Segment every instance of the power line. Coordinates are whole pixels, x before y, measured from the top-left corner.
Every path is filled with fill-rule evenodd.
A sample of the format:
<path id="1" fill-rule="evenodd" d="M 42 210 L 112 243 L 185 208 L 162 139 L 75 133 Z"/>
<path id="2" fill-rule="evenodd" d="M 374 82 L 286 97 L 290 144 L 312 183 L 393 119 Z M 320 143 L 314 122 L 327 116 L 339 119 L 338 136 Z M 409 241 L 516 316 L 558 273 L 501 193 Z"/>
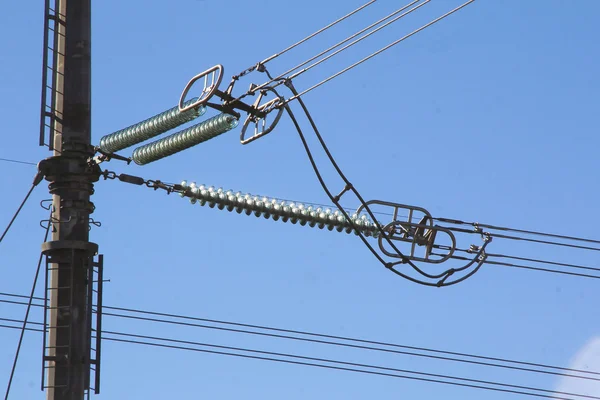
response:
<path id="1" fill-rule="evenodd" d="M 7 387 L 5 395 L 5 400 L 8 400 L 9 395 L 15 372 L 25 331 L 34 297 L 35 290 L 39 275 L 43 258 L 43 253 L 40 253 L 36 270 L 30 294 L 29 296 L 23 324 L 21 329 L 17 347 L 15 354 Z M 45 231 L 44 242 L 46 242 L 48 238 L 49 233 L 51 224 L 49 223 Z M 52 211 L 50 211 L 50 221 L 52 218 Z"/>
<path id="2" fill-rule="evenodd" d="M 600 268 L 590 267 L 573 264 L 561 263 L 550 261 L 506 255 L 494 254 L 488 254 L 484 264 L 487 264 L 529 270 L 539 272 L 551 273 L 585 278 L 594 279 L 600 279 L 600 275 L 594 275 L 568 271 L 524 265 L 512 263 L 491 260 L 490 258 L 507 258 L 521 260 L 527 260 L 544 264 L 563 266 L 575 268 L 582 268 L 600 272 Z M 460 260 L 464 261 L 469 260 L 469 258 L 455 255 L 451 255 L 450 259 Z M 432 255 L 441 255 L 432 251 Z M 466 251 L 464 250 L 458 249 L 458 251 Z"/>
<path id="3" fill-rule="evenodd" d="M 600 244 L 600 240 L 577 237 L 565 235 L 529 230 L 514 228 L 500 226 L 488 224 L 473 222 L 466 222 L 459 220 L 447 218 L 435 218 L 433 219 L 442 222 L 450 223 L 460 225 L 465 225 L 478 226 L 483 228 L 497 230 L 515 232 L 527 234 L 532 235 L 536 235 L 556 238 L 570 240 L 575 241 L 579 241 L 597 244 Z"/>
<path id="4" fill-rule="evenodd" d="M 516 232 L 531 235 L 550 237 L 574 241 L 578 241 L 597 244 L 600 244 L 600 240 L 538 231 L 507 227 L 489 224 L 472 222 L 465 222 L 460 220 L 448 218 L 439 218 L 435 217 L 432 219 L 443 222 L 461 225 L 471 225 L 489 229 Z M 519 240 L 532 241 L 537 243 L 570 247 L 579 248 L 587 250 L 600 251 L 600 248 L 590 247 L 584 247 L 574 246 L 558 242 L 546 241 L 538 241 L 531 239 L 507 235 L 492 234 L 493 238 L 503 238 L 511 240 Z M 291 202 L 302 203 L 322 207 L 332 207 L 332 205 L 282 198 L 277 198 L 281 200 Z M 20 160 L 0 158 L 0 161 L 11 162 L 35 166 L 38 164 Z M 573 268 L 598 269 L 589 267 L 569 265 L 550 261 L 543 261 L 543 263 L 557 265 L 572 266 Z M 373 214 L 389 216 L 393 216 L 393 213 L 377 211 L 373 211 Z M 355 208 L 340 206 L 349 212 Z M 478 233 L 472 230 L 466 231 L 460 230 L 460 232 L 471 233 Z M 519 258 L 514 256 L 501 256 L 495 255 L 499 257 L 514 258 Z M 456 229 L 449 227 L 450 231 Z"/>
<path id="5" fill-rule="evenodd" d="M 389 49 L 425 29 L 458 11 L 475 1 L 476 0 L 468 0 L 467 2 L 442 15 L 408 34 L 393 42 L 351 65 L 332 75 L 318 83 L 299 93 L 294 95 L 286 100 L 285 104 L 299 98 L 305 94 L 330 81 L 356 67 L 372 58 Z"/>
<path id="6" fill-rule="evenodd" d="M 113 306 L 103 306 L 102 316 L 118 317 L 192 327 L 210 329 L 262 336 L 289 339 L 331 345 L 415 356 L 451 361 L 537 373 L 547 374 L 600 381 L 600 372 L 580 370 L 544 364 L 464 353 L 385 342 L 311 332 L 235 322 L 188 316 L 170 313 L 165 313 Z M 256 329 L 275 333 L 258 332 L 239 329 L 205 325 L 162 319 L 107 312 L 105 310 L 112 310 L 140 314 L 171 318 L 245 328 Z M 426 352 L 443 355 L 440 356 L 388 349 L 374 346 L 383 346 L 391 348 Z M 455 356 L 471 358 L 482 361 L 465 360 L 446 356 Z M 591 376 L 572 375 L 556 371 L 561 371 L 586 374 Z M 22 295 L 0 293 L 0 295 L 16 297 L 27 297 Z M 320 339 L 312 339 L 294 336 L 290 336 L 290 334 L 306 336 Z M 498 364 L 498 362 L 519 365 L 515 366 Z M 552 369 L 555 371 L 545 371 L 538 368 Z M 340 342 L 339 341 L 358 343 L 358 345 Z M 538 367 L 536 369 L 525 367 Z"/>
<path id="7" fill-rule="evenodd" d="M 133 338 L 168 342 L 172 343 L 208 347 L 220 350 L 211 350 L 191 348 L 185 349 L 216 354 L 240 356 L 244 357 L 312 366 L 323 366 L 323 364 L 312 364 L 322 362 L 340 365 L 345 367 L 334 366 L 338 369 L 358 372 L 369 373 L 368 370 L 357 370 L 353 368 L 368 368 L 386 372 L 376 373 L 400 378 L 411 379 L 489 390 L 548 398 L 572 400 L 551 395 L 556 394 L 594 399 L 600 399 L 600 397 L 538 388 L 528 386 L 508 384 L 495 381 L 491 381 L 474 379 L 442 374 L 428 373 L 420 371 L 395 368 L 359 363 L 349 362 L 325 358 L 304 356 L 288 353 L 283 353 L 229 346 L 218 345 L 206 343 L 168 338 L 111 331 L 106 331 L 102 333 Z M 260 356 L 251 356 L 235 353 L 223 352 L 223 350 L 240 352 L 247 352 L 253 354 L 260 354 Z M 304 361 L 292 361 L 274 357 L 285 357 Z M 406 373 L 420 376 L 401 375 L 391 374 L 392 373 Z M 460 382 L 444 381 L 440 379 L 452 379 Z M 108 338 L 104 336 L 102 340 L 114 340 L 114 338 Z M 145 342 L 140 344 L 153 345 L 156 343 Z M 540 393 L 524 392 L 521 390 L 536 391 Z M 489 385 L 500 386 L 497 388 L 481 385 Z M 171 348 L 180 348 L 180 346 L 175 346 Z M 128 340 L 126 342 L 133 342 Z"/>
<path id="8" fill-rule="evenodd" d="M 282 79 L 288 74 L 298 69 L 342 45 L 355 37 L 384 22 L 384 24 L 376 28 L 348 44 L 288 77 L 285 79 L 293 79 L 305 73 L 315 67 L 355 45 L 384 28 L 396 22 L 407 15 L 417 10 L 432 0 L 425 0 L 424 2 L 401 14 L 400 13 L 421 0 L 413 0 L 412 2 L 398 9 L 370 25 L 357 32 L 305 61 L 293 67 L 276 77 L 271 79 L 267 82 L 256 87 L 250 91 L 254 93 L 272 83 L 276 82 L 271 88 L 275 88 L 283 83 Z M 390 21 L 386 21 L 394 16 Z"/>
<path id="9" fill-rule="evenodd" d="M 103 334 L 126 337 L 135 339 L 123 339 L 103 336 L 102 341 L 109 341 L 199 352 L 220 355 L 224 355 L 259 360 L 323 368 L 383 376 L 456 386 L 545 398 L 564 400 L 573 400 L 573 397 L 558 397 L 557 394 L 579 398 L 600 399 L 600 397 L 545 389 L 521 385 L 516 385 L 493 381 L 475 379 L 403 369 L 317 357 L 304 356 L 290 353 L 280 353 L 239 347 L 227 346 L 169 338 L 113 331 L 104 331 Z M 177 344 L 170 344 L 140 341 L 136 339 L 143 339 Z M 203 349 L 195 347 L 186 347 L 181 345 L 208 347 L 215 350 Z M 31 331 L 41 331 L 34 328 L 26 328 Z M 0 325 L 0 327 L 15 328 L 7 325 Z"/>
<path id="10" fill-rule="evenodd" d="M 270 337 L 287 339 L 322 344 L 351 348 L 397 354 L 421 357 L 438 360 L 449 361 L 514 370 L 582 379 L 596 381 L 600 382 L 600 378 L 589 377 L 551 371 L 486 362 L 460 359 L 459 358 L 419 353 L 403 350 L 395 350 L 364 345 L 351 344 L 320 339 L 314 339 L 298 337 L 283 334 L 279 334 L 250 331 L 241 329 L 221 327 L 151 318 L 113 313 L 107 313 L 105 310 L 101 315 L 116 317 L 185 326 L 199 328 Z M 457 354 L 433 349 L 386 343 L 378 343 L 378 344 L 396 348 L 413 349 L 440 354 Z M 298 334 L 320 337 L 336 337 L 334 336 L 302 332 L 295 332 Z M 350 338 L 337 338 L 349 341 L 367 343 L 376 343 L 378 342 L 366 341 Z M 234 325 L 241 325 L 239 324 L 212 320 L 198 319 L 215 323 Z M 485 359 L 491 359 L 488 357 L 467 354 L 461 354 L 466 357 Z M 504 362 L 525 365 L 532 364 L 523 362 L 511 360 L 503 360 Z M 545 368 L 552 368 L 564 370 L 570 369 L 559 367 L 545 366 Z M 281 331 L 282 330 L 260 327 L 260 329 Z M 171 317 L 188 319 L 190 317 L 174 316 Z M 600 375 L 600 373 L 586 372 L 592 374 Z"/>
<path id="11" fill-rule="evenodd" d="M 2 242 L 21 210 L 27 201 L 31 194 L 35 188 L 42 180 L 44 176 L 41 172 L 38 172 L 34 178 L 33 182 L 30 188 L 22 201 L 17 209 L 3 233 L 0 237 L 0 243 Z"/>
<path id="12" fill-rule="evenodd" d="M 538 259 L 525 257 L 488 253 L 487 255 L 490 257 L 503 258 L 531 262 L 550 265 L 560 266 L 569 268 L 586 270 L 591 271 L 600 272 L 600 268 L 581 265 L 577 264 L 567 263 L 545 260 Z"/>
<path id="13" fill-rule="evenodd" d="M 371 0 L 354 10 L 333 22 L 320 29 L 299 41 L 289 46 L 280 52 L 276 53 L 269 57 L 259 63 L 259 65 L 263 65 L 272 60 L 282 55 L 303 43 L 325 31 L 367 7 L 373 4 L 377 0 Z M 249 68 L 245 71 L 253 70 L 257 67 L 255 66 Z"/>
<path id="14" fill-rule="evenodd" d="M 438 218 L 434 217 L 433 219 L 442 222 L 464 225 L 471 225 L 489 229 L 516 232 L 530 235 L 534 235 L 550 237 L 568 240 L 600 244 L 600 240 L 544 232 L 538 231 L 507 227 L 483 223 L 467 222 L 455 219 L 447 218 Z M 290 202 L 294 202 L 308 204 L 321 207 L 331 207 L 332 205 L 323 204 L 319 203 L 282 198 L 278 198 L 278 199 Z M 18 163 L 28 165 L 35 166 L 38 164 L 21 160 L 0 158 L 0 161 Z M 494 234 L 493 237 L 520 240 L 526 240 L 528 239 L 510 236 L 505 237 Z M 393 213 L 377 211 L 373 211 L 374 214 L 389 216 L 393 216 Z M 342 206 L 345 210 L 350 211 L 356 208 L 350 207 Z M 586 248 L 584 249 L 596 250 L 600 250 L 597 248 Z M 555 244 L 554 242 L 544 242 L 544 244 Z M 553 264 L 553 262 L 546 261 L 543 263 Z M 474 233 L 476 232 L 470 231 L 468 233 Z M 555 243 L 559 245 L 562 243 Z"/>
<path id="15" fill-rule="evenodd" d="M 22 164 L 36 166 L 37 164 L 35 163 L 19 160 L 3 158 L 0 158 L 0 161 L 4 162 L 8 162 Z"/>
<path id="16" fill-rule="evenodd" d="M 580 277 L 592 279 L 600 279 L 600 276 L 578 273 L 567 271 L 556 270 L 544 268 L 530 266 L 511 263 L 495 261 L 491 260 L 486 260 L 484 264 L 488 264 L 502 266 L 535 271 L 540 272 L 545 272 Z"/>

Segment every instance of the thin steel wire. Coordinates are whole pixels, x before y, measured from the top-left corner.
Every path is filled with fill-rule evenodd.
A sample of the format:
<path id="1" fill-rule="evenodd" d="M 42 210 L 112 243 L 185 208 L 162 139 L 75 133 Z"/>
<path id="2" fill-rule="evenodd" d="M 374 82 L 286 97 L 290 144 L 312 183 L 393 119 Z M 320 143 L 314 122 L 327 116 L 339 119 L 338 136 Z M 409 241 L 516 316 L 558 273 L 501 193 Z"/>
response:
<path id="1" fill-rule="evenodd" d="M 322 28 L 310 35 L 295 43 L 281 51 L 263 60 L 260 64 L 265 64 L 270 61 L 282 55 L 303 43 L 307 41 L 325 31 L 367 7 L 373 4 L 377 0 L 371 0 L 349 13 L 335 21 Z"/>
<path id="2" fill-rule="evenodd" d="M 245 358 L 338 370 L 384 376 L 463 387 L 544 398 L 563 400 L 574 400 L 574 398 L 558 397 L 557 394 L 572 396 L 579 398 L 600 399 L 600 397 L 545 389 L 499 382 L 459 377 L 443 374 L 436 374 L 419 371 L 342 361 L 324 358 L 303 356 L 289 353 L 282 353 L 197 342 L 112 331 L 102 332 L 110 335 L 157 341 L 215 348 L 220 350 L 211 350 L 185 346 L 126 339 L 121 339 L 114 337 L 102 337 L 102 341 L 108 341 L 198 352 L 220 355 L 225 355 Z M 8 325 L 0 324 L 0 328 L 17 329 L 21 328 Z M 26 328 L 27 331 L 42 332 L 42 329 Z M 401 375 L 397 373 L 410 374 L 412 375 Z M 243 352 L 251 354 L 242 354 L 238 352 Z M 291 358 L 291 360 L 277 357 Z"/>
<path id="3" fill-rule="evenodd" d="M 574 241 L 578 241 L 590 243 L 600 244 L 600 240 L 596 239 L 585 238 L 566 235 L 514 228 L 481 223 L 466 222 L 454 219 L 444 218 L 437 218 L 432 218 L 437 221 L 442 222 L 460 225 L 471 225 L 489 229 L 515 232 L 533 235 L 550 237 Z M 335 206 L 331 204 L 324 204 L 277 197 L 280 200 L 291 202 L 302 203 L 315 206 L 329 208 Z M 511 240 L 516 240 L 535 241 L 533 239 L 523 238 L 516 236 L 500 236 L 497 234 L 491 234 L 495 238 L 503 238 Z M 0 161 L 5 161 L 35 166 L 38 164 L 25 161 L 0 158 Z M 558 242 L 546 241 L 542 241 L 541 244 L 556 245 L 560 246 L 569 245 Z M 393 213 L 377 211 L 373 211 L 374 214 L 380 215 L 393 216 Z M 587 250 L 599 251 L 600 249 L 593 247 L 575 247 Z M 348 212 L 356 209 L 356 207 L 351 207 L 341 206 Z M 572 265 L 564 265 L 567 266 L 573 266 L 573 268 L 591 268 L 589 267 L 580 267 Z M 548 261 L 540 261 L 547 264 L 555 264 L 554 262 Z M 455 228 L 444 226 L 447 229 L 459 231 Z M 470 231 L 460 231 L 468 233 L 478 233 L 472 230 Z"/>
<path id="4" fill-rule="evenodd" d="M 290 69 L 280 74 L 276 77 L 250 90 L 249 93 L 255 93 L 266 86 L 283 78 L 292 72 L 304 66 L 353 39 L 370 29 L 395 16 L 405 10 L 409 7 L 423 0 L 415 0 L 410 3 L 398 9 L 368 26 L 312 57 Z M 344 51 L 358 43 L 387 26 L 393 23 L 431 1 L 432 0 L 425 0 L 425 2 L 408 11 L 388 22 L 340 49 L 288 78 L 291 79 L 304 73 L 325 61 Z M 282 83 L 275 83 L 273 87 L 279 86 Z"/>
<path id="5" fill-rule="evenodd" d="M 391 20 L 377 28 L 355 40 L 347 45 L 303 69 L 295 73 L 288 77 L 288 79 L 293 79 L 326 61 L 340 53 L 351 47 L 397 21 L 402 18 L 417 10 L 428 3 L 432 0 L 425 0 L 424 2 L 414 7 Z"/>
<path id="6" fill-rule="evenodd" d="M 327 344 L 400 354 L 421 356 L 445 360 L 469 363 L 479 365 L 520 370 L 529 372 L 555 375 L 600 381 L 596 376 L 600 377 L 600 372 L 562 367 L 552 365 L 472 354 L 392 343 L 325 334 L 305 331 L 277 328 L 268 326 L 196 317 L 121 307 L 109 306 L 103 306 L 103 316 L 126 318 L 200 328 L 214 329 L 238 333 L 305 341 L 322 344 Z M 426 352 L 451 356 L 471 358 L 488 362 L 458 359 L 454 358 L 416 353 L 411 353 L 372 346 L 377 346 Z M 108 312 L 104 310 L 112 310 L 135 314 L 150 315 L 163 318 L 153 318 Z M 541 368 L 592 375 L 589 377 L 542 370 Z M 228 328 L 198 324 L 196 322 L 210 323 L 237 327 L 235 328 Z M 29 296 L 6 293 L 0 293 L 0 296 L 5 296 L 21 298 L 28 298 Z M 498 364 L 499 362 L 503 363 L 520 365 L 537 368 L 529 368 Z M 20 320 L 5 318 L 0 318 L 2 320 L 13 322 L 24 322 Z M 255 329 L 274 333 L 256 332 L 238 328 Z M 172 321 L 164 318 L 179 319 L 193 322 Z M 317 338 L 320 339 L 310 339 L 290 335 L 299 335 Z M 352 345 L 343 342 L 350 342 L 359 343 L 359 345 Z M 33 299 L 44 300 L 40 296 Z M 29 322 L 29 324 L 42 324 L 35 322 Z M 18 304 L 28 304 L 23 302 Z"/>
<path id="7" fill-rule="evenodd" d="M 357 349 L 412 356 L 491 367 L 528 372 L 575 378 L 600 382 L 600 378 L 570 374 L 553 371 L 546 371 L 539 369 L 479 361 L 461 359 L 454 357 L 417 353 L 412 351 L 388 349 L 365 344 L 363 343 L 374 343 L 385 346 L 406 349 L 414 349 L 422 351 L 445 354 L 460 354 L 465 357 L 485 359 L 492 359 L 488 357 L 481 357 L 473 355 L 449 352 L 425 348 L 362 340 L 350 338 L 304 332 L 292 331 L 296 334 L 324 338 L 332 338 L 364 344 L 351 344 L 321 339 L 315 339 L 292 336 L 288 334 L 259 332 L 236 328 L 230 328 L 156 318 L 145 317 L 107 312 L 103 310 L 103 316 L 162 323 L 203 329 L 207 329 L 276 338 L 344 347 Z M 251 326 L 257 329 L 284 332 L 291 332 L 288 330 L 276 329 L 264 327 L 198 318 L 171 315 L 170 318 L 204 321 L 222 324 L 240 326 Z M 511 360 L 502 360 L 503 362 L 517 364 L 528 365 L 533 364 Z M 568 368 L 543 366 L 550 369 L 558 369 L 568 371 Z M 600 376 L 600 373 L 586 371 L 586 373 Z M 138 313 L 157 314 L 161 313 L 140 312 Z"/>
<path id="8" fill-rule="evenodd" d="M 552 241 L 541 240 L 528 238 L 518 237 L 519 236 L 506 235 L 494 233 L 493 236 L 496 238 L 500 238 L 518 241 L 525 241 L 533 243 L 552 245 L 563 247 L 574 248 L 586 250 L 596 251 L 600 251 L 600 248 L 588 246 L 577 245 L 571 244 Z"/>
<path id="9" fill-rule="evenodd" d="M 398 44 L 414 35 L 465 7 L 476 0 L 470 0 L 446 13 L 417 29 L 397 40 L 391 43 L 377 51 L 349 66 L 314 85 L 296 95 L 292 96 L 283 103 L 286 104 L 296 99 L 313 90 L 363 63 L 374 57 Z"/>
<path id="10" fill-rule="evenodd" d="M 435 220 L 442 222 L 454 224 L 459 225 L 466 225 L 477 226 L 488 229 L 514 232 L 527 234 L 532 235 L 536 235 L 549 237 L 568 240 L 577 241 L 587 242 L 589 243 L 600 244 L 600 240 L 594 239 L 584 238 L 559 234 L 514 228 L 500 226 L 488 224 L 472 222 L 464 222 L 464 221 L 446 218 L 432 218 Z"/>
<path id="11" fill-rule="evenodd" d="M 18 160 L 4 158 L 0 158 L 0 161 L 7 162 L 23 164 L 29 165 L 36 166 L 37 164 L 30 162 Z"/>
<path id="12" fill-rule="evenodd" d="M 519 385 L 508 384 L 495 381 L 490 381 L 458 377 L 450 375 L 429 373 L 418 371 L 386 367 L 374 365 L 335 360 L 326 358 L 302 356 L 294 354 L 273 352 L 230 346 L 226 346 L 190 341 L 111 331 L 104 331 L 105 334 L 172 343 L 176 343 L 179 345 L 166 345 L 162 343 L 147 342 L 103 336 L 102 340 L 108 340 L 133 344 L 137 344 L 223 355 L 236 356 L 246 358 L 334 369 L 408 379 L 480 389 L 538 397 L 565 400 L 574 400 L 570 398 L 560 397 L 557 394 L 583 398 L 600 399 L 600 397 L 551 390 Z M 180 346 L 182 345 L 203 346 L 219 350 L 212 350 Z M 400 375 L 396 373 L 410 374 L 412 375 Z M 293 360 L 285 359 L 280 357 L 292 358 Z M 449 379 L 460 382 L 449 381 L 444 379 Z M 238 352 L 243 352 L 251 354 L 242 354 Z"/>
<path id="13" fill-rule="evenodd" d="M 18 208 L 12 217 L 9 223 L 0 237 L 0 243 L 1 243 L 7 234 L 17 217 L 30 196 L 33 191 L 37 185 L 35 183 L 33 184 L 32 184 L 26 195 L 20 204 Z"/>
<path id="14" fill-rule="evenodd" d="M 486 253 L 490 257 L 503 258 L 517 260 L 537 263 L 551 265 L 566 267 L 576 269 L 580 269 L 598 272 L 600 272 L 600 268 L 596 267 L 585 266 L 576 264 L 558 262 L 554 261 L 544 260 L 532 258 L 516 256 L 490 253 Z"/>
<path id="15" fill-rule="evenodd" d="M 8 400 L 9 395 L 19 357 L 24 335 L 28 321 L 29 315 L 32 305 L 34 298 L 35 290 L 37 283 L 42 263 L 43 257 L 43 253 L 40 254 L 31 290 L 28 300 L 27 306 L 24 319 L 22 322 L 22 325 L 15 355 L 12 366 L 8 384 L 5 394 L 5 400 Z M 44 238 L 44 242 L 46 242 L 48 238 L 49 233 L 51 224 L 49 223 L 46 229 Z M 52 211 L 50 211 L 50 215 L 49 219 L 52 220 Z"/>
<path id="16" fill-rule="evenodd" d="M 484 264 L 489 264 L 501 266 L 511 267 L 536 271 L 541 272 L 546 272 L 566 275 L 575 276 L 593 279 L 600 279 L 600 276 L 593 275 L 573 272 L 543 268 L 517 264 L 511 263 L 502 262 L 490 260 L 486 260 Z"/>
<path id="17" fill-rule="evenodd" d="M 424 271 L 404 255 L 383 231 L 382 227 L 378 226 L 379 232 L 383 239 L 396 254 L 397 262 L 386 262 L 383 258 L 366 239 L 362 233 L 358 231 L 358 236 L 373 255 L 382 265 L 395 274 L 414 283 L 432 287 L 438 287 L 454 285 L 466 280 L 478 271 L 483 264 L 481 259 L 474 258 L 465 265 L 457 268 L 450 268 L 439 274 L 430 274 Z M 334 197 L 324 180 L 317 165 L 303 132 L 289 105 L 285 104 L 284 106 L 296 129 L 311 165 L 320 184 L 327 195 L 343 214 L 348 217 L 339 202 L 343 193 L 352 192 L 360 202 L 371 219 L 375 221 L 375 216 L 358 191 L 347 178 L 340 168 L 327 146 L 302 98 L 297 97 L 299 103 L 328 159 L 345 185 L 344 191 L 339 195 Z M 432 282 L 415 278 L 393 267 L 401 263 L 409 266 L 424 278 L 437 281 Z M 454 274 L 465 270 L 475 265 L 469 272 L 451 281 L 446 281 Z M 296 97 L 298 93 L 291 81 L 287 81 L 286 85 Z M 478 254 L 482 254 L 489 242 L 487 236 Z"/>
<path id="18" fill-rule="evenodd" d="M 524 265 L 490 260 L 489 257 L 495 257 L 489 254 L 488 257 L 484 262 L 484 264 L 488 264 L 500 266 L 511 267 L 530 270 L 540 272 L 554 273 L 558 274 L 581 277 L 586 278 L 596 279 L 600 279 L 600 276 L 567 271 L 545 268 Z M 456 260 L 469 260 L 469 258 L 455 255 L 449 257 Z M 432 252 L 432 255 L 442 256 L 443 254 Z M 457 251 L 469 252 L 465 250 L 457 249 Z M 586 267 L 588 268 L 596 270 L 595 268 L 591 267 Z M 500 255 L 496 255 L 497 258 Z M 539 262 L 541 263 L 541 259 Z"/>

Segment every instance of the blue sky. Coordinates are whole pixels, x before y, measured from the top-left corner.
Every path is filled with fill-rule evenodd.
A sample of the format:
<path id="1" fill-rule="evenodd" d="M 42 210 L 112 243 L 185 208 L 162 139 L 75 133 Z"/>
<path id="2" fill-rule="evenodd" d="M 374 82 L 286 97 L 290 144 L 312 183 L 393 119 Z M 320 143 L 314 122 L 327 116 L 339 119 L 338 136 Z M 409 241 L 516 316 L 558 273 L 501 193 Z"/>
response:
<path id="1" fill-rule="evenodd" d="M 600 12 L 599 1 L 493 1 L 478 0 L 460 12 L 305 96 L 305 102 L 341 167 L 365 198 L 423 206 L 436 216 L 598 239 L 597 130 L 600 55 L 597 44 L 600 31 L 594 16 Z M 111 181 L 96 184 L 94 218 L 103 224 L 90 232 L 105 258 L 105 304 L 389 342 L 600 371 L 598 359 L 598 281 L 489 265 L 460 285 L 442 289 L 421 287 L 395 276 L 378 263 L 356 237 L 194 206 L 177 197 Z M 245 1 L 183 0 L 176 2 L 107 0 L 93 5 L 93 140 L 174 106 L 185 84 L 195 74 L 216 64 L 225 65 L 225 81 L 232 75 L 278 51 L 360 5 L 361 1 L 282 3 L 269 0 Z M 107 342 L 103 346 L 102 398 L 328 398 L 501 399 L 518 396 L 472 389 L 230 357 Z M 239 144 L 239 129 L 172 157 L 141 167 L 113 161 L 105 168 L 169 182 L 188 180 L 250 193 L 329 204 L 313 173 L 289 118 L 285 117 L 273 133 L 245 147 Z M 0 107 L 4 131 L 0 157 L 35 162 L 50 155 L 38 143 L 43 2 L 22 1 L 5 4 L 6 20 L 1 26 Z M 464 376 L 600 396 L 599 384 L 413 357 L 354 350 L 105 317 L 104 329 Z M 37 189 L 0 248 L 0 292 L 29 293 L 43 234 L 38 222 L 47 215 L 36 203 L 48 197 L 45 182 Z M 453 0 L 437 0 L 294 81 L 298 89 L 306 88 L 461 3 Z M 281 72 L 399 7 L 399 3 L 380 0 L 351 19 L 267 65 L 271 72 Z M 495 240 L 488 251 L 598 267 L 597 253 Z M 36 170 L 31 166 L 0 162 L 1 226 L 5 226 L 28 188 Z M 12 390 L 13 398 L 45 398 L 39 390 L 41 336 L 28 333 Z M 17 330 L 0 329 L 0 378 L 6 383 L 18 337 Z M 25 308 L 0 302 L 0 318 L 22 318 Z M 238 86 L 264 82 L 264 76 L 255 73 Z M 41 313 L 35 309 L 31 320 L 41 321 Z M 351 198 L 345 203 L 352 208 L 359 204 Z"/>

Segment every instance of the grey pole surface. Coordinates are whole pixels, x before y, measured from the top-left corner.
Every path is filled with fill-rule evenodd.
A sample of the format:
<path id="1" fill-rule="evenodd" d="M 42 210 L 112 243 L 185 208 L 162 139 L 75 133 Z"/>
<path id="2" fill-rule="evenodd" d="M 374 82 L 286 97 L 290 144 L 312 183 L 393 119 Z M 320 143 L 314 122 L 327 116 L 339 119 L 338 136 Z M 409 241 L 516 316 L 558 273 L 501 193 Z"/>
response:
<path id="1" fill-rule="evenodd" d="M 48 258 L 49 274 L 50 281 L 47 288 L 49 300 L 47 343 L 44 344 L 44 358 L 47 400 L 83 400 L 85 391 L 89 388 L 90 366 L 91 331 L 89 272 L 98 246 L 94 243 L 89 242 L 89 218 L 94 208 L 90 198 L 94 191 L 93 184 L 99 177 L 99 168 L 87 163 L 94 152 L 91 142 L 91 0 L 62 0 L 57 2 L 55 27 L 58 31 L 54 67 L 55 90 L 54 107 L 57 116 L 54 130 L 53 155 L 40 163 L 40 169 L 49 183 L 49 190 L 53 200 L 53 229 L 51 241 L 44 243 L 41 248 Z"/>

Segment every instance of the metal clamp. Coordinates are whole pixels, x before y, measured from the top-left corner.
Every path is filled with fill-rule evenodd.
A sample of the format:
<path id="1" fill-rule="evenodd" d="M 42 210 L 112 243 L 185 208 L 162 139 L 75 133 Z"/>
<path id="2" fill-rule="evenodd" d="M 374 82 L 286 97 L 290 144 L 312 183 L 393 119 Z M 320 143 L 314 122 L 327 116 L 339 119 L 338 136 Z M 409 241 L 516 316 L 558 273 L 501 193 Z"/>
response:
<path id="1" fill-rule="evenodd" d="M 220 85 L 223 78 L 224 69 L 222 65 L 219 64 L 193 77 L 187 84 L 184 89 L 180 98 L 178 107 L 180 112 L 184 112 L 189 110 L 206 104 L 213 95 Z M 202 91 L 197 100 L 184 107 L 184 105 L 187 96 L 190 90 L 199 79 L 204 78 L 204 86 Z M 210 80 L 209 75 L 211 75 Z"/>
<path id="2" fill-rule="evenodd" d="M 456 248 L 456 239 L 453 233 L 449 229 L 433 225 L 426 223 L 425 218 L 419 223 L 413 223 L 394 221 L 385 226 L 383 229 L 386 234 L 379 237 L 378 242 L 380 250 L 387 256 L 395 258 L 407 258 L 413 261 L 417 261 L 437 264 L 442 263 L 450 259 L 453 255 Z M 411 244 L 410 255 L 401 255 L 390 251 L 385 248 L 386 238 L 397 241 L 406 242 Z M 441 232 L 447 234 L 451 244 L 448 246 L 438 246 L 435 241 L 437 236 Z M 433 249 L 442 247 L 448 250 L 444 255 L 435 255 L 441 258 L 430 258 Z M 415 255 L 416 251 L 416 246 L 425 246 L 425 257 L 420 257 Z M 399 227 L 399 233 L 395 230 Z"/>
<path id="3" fill-rule="evenodd" d="M 366 202 L 357 209 L 356 213 L 360 214 L 366 211 L 366 208 L 375 205 L 392 208 L 392 221 L 381 228 L 385 233 L 378 238 L 379 248 L 386 256 L 436 264 L 443 263 L 452 257 L 456 248 L 456 239 L 454 234 L 448 229 L 433 224 L 433 218 L 427 210 L 421 207 L 414 206 L 378 200 L 372 200 Z M 390 240 L 404 242 L 410 244 L 410 253 L 400 255 L 394 250 L 393 252 L 384 247 L 386 243 L 393 248 Z M 443 231 L 448 237 L 449 241 L 448 245 L 441 246 L 435 241 Z M 440 258 L 431 258 L 432 250 L 442 248 L 448 251 L 442 255 L 435 255 Z M 416 255 L 417 246 L 425 246 L 424 258 Z M 409 215 L 400 215 L 401 210 Z"/>
<path id="4" fill-rule="evenodd" d="M 249 113 L 246 118 L 241 130 L 240 139 L 241 144 L 248 144 L 266 135 L 272 131 L 278 123 L 283 113 L 284 109 L 281 105 L 283 104 L 283 99 L 279 96 L 261 105 L 260 104 L 264 96 L 266 96 L 269 90 L 275 93 L 275 91 L 271 89 L 267 89 L 261 91 L 253 106 L 259 112 L 264 113 L 264 117 L 258 117 Z M 271 123 L 267 128 L 267 115 L 275 109 L 279 110 Z M 254 125 L 254 131 L 253 135 L 247 138 L 246 135 L 246 131 L 252 122 Z"/>

